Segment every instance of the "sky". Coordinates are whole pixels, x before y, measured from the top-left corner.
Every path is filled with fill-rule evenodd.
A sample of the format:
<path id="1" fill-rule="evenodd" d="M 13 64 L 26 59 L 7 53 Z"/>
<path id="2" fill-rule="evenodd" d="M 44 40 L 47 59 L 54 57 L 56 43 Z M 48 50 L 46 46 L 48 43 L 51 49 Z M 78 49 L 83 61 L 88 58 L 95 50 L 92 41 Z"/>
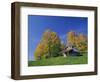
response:
<path id="1" fill-rule="evenodd" d="M 62 42 L 66 42 L 66 40 L 67 36 L 66 36 L 69 31 L 74 31 L 78 33 L 83 33 L 81 34 L 87 35 L 88 30 L 87 32 L 88 26 L 87 28 L 88 24 L 87 26 L 88 22 L 88 18 L 84 17 L 71 17 L 67 16 L 69 17 L 65 16 L 66 17 L 62 16 L 51 16 L 35 15 L 28 15 L 28 60 L 34 60 L 34 53 L 38 44 L 40 41 L 42 37 L 43 33 L 45 30 L 50 29 L 52 31 L 56 32 L 57 34 L 60 38 Z"/>

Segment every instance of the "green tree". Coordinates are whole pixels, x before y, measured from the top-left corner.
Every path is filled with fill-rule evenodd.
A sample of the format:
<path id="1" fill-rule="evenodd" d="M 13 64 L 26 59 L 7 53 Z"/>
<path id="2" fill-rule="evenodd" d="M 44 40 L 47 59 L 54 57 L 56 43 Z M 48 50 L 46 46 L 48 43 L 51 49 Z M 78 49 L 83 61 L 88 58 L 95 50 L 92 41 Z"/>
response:
<path id="1" fill-rule="evenodd" d="M 40 42 L 37 47 L 35 52 L 35 56 L 38 57 L 38 55 L 43 56 L 47 56 L 48 55 L 50 57 L 54 56 L 58 56 L 59 54 L 58 53 L 60 52 L 61 48 L 60 38 L 58 36 L 56 32 L 50 30 L 46 30 L 43 34 Z M 41 50 L 41 48 L 42 48 L 42 49 Z"/>
<path id="2" fill-rule="evenodd" d="M 56 32 L 50 30 L 46 30 L 43 35 L 42 40 L 42 41 L 46 43 L 47 46 L 48 44 L 48 54 L 51 56 L 57 56 L 57 52 L 58 54 L 61 48 L 59 47 L 61 46 L 60 39 L 57 34 Z"/>

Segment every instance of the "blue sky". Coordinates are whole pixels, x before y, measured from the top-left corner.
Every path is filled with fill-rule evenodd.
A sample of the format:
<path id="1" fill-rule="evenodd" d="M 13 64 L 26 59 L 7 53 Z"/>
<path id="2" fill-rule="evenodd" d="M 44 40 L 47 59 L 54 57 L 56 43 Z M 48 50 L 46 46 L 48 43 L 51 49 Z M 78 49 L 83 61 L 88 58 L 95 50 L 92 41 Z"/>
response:
<path id="1" fill-rule="evenodd" d="M 28 18 L 28 59 L 30 60 L 34 60 L 34 52 L 37 46 L 41 39 L 42 35 L 45 30 L 49 29 L 56 32 L 62 41 L 65 42 L 66 40 L 66 34 L 70 31 L 74 31 L 78 33 L 84 33 L 82 34 L 87 35 L 87 29 L 88 19 L 84 17 L 72 17 L 56 16 L 43 16 L 33 15 L 29 15 Z"/>

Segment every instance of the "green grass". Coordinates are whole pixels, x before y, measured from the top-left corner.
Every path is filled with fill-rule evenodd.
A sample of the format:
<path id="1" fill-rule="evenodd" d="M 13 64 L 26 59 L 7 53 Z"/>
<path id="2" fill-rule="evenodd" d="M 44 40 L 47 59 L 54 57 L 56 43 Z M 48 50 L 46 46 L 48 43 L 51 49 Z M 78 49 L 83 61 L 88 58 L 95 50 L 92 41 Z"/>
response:
<path id="1" fill-rule="evenodd" d="M 44 66 L 57 65 L 67 65 L 80 64 L 87 64 L 88 63 L 87 60 L 87 53 L 81 55 L 84 55 L 82 56 L 69 56 L 65 57 L 61 56 L 57 57 L 52 57 L 47 59 L 43 59 L 35 61 L 30 61 L 28 62 L 28 66 Z"/>

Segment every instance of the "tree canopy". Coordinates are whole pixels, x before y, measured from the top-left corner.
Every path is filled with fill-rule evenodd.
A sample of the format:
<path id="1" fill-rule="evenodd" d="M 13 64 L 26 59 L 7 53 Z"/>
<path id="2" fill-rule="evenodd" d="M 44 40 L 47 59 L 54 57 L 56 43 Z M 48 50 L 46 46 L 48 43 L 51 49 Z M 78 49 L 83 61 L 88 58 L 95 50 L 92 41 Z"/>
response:
<path id="1" fill-rule="evenodd" d="M 87 49 L 87 37 L 84 35 L 80 33 L 80 34 L 75 33 L 77 32 L 71 31 L 67 34 L 67 43 L 70 44 L 75 47 L 80 51 L 86 51 Z"/>
<path id="2" fill-rule="evenodd" d="M 43 34 L 40 42 L 37 46 L 35 53 L 35 57 L 37 58 L 39 56 L 51 56 L 49 57 L 60 55 L 57 53 L 61 50 L 61 46 L 60 48 L 61 44 L 60 39 L 56 32 L 50 30 L 46 30 Z"/>

